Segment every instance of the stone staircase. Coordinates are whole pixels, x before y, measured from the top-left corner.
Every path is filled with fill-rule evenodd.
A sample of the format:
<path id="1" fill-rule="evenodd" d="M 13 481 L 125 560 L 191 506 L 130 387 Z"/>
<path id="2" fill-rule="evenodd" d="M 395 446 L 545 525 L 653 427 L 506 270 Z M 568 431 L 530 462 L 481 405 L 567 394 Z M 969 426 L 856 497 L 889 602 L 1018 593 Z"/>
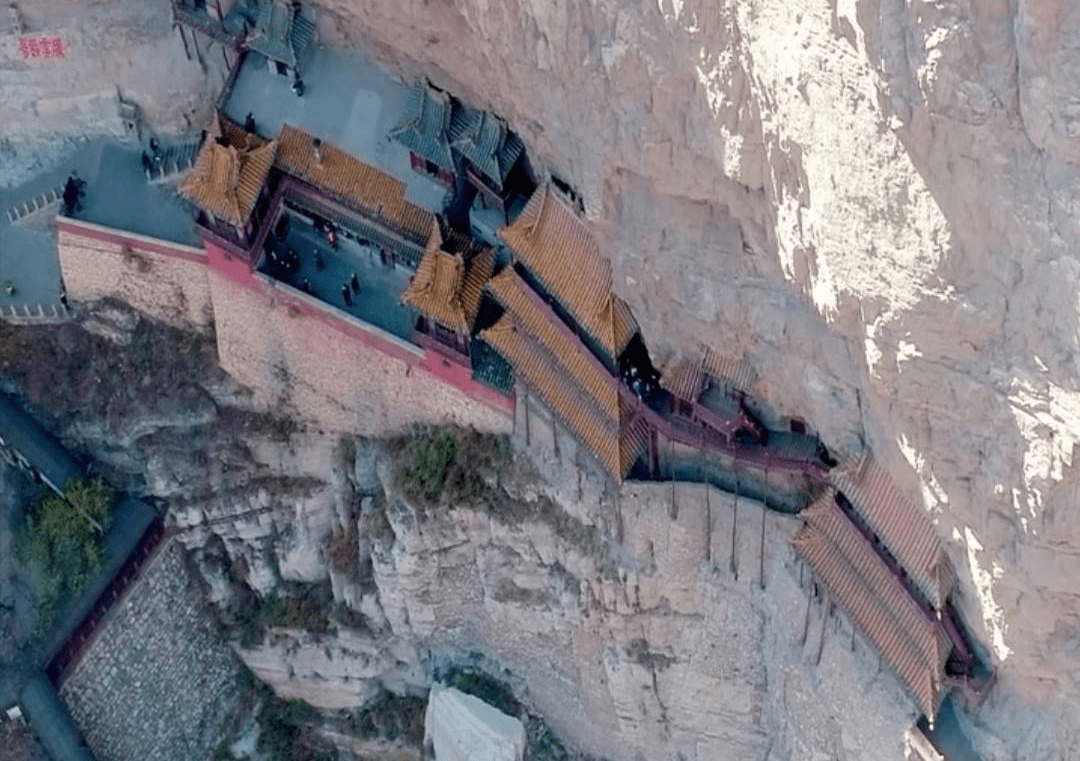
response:
<path id="1" fill-rule="evenodd" d="M 161 184 L 177 178 L 181 174 L 189 169 L 194 165 L 199 149 L 199 140 L 183 143 L 163 147 L 156 161 L 151 157 L 152 167 L 146 171 L 147 181 L 153 184 Z"/>
<path id="2" fill-rule="evenodd" d="M 63 184 L 58 185 L 35 195 L 30 198 L 10 206 L 6 211 L 9 223 L 21 222 L 32 216 L 49 209 L 57 209 L 62 202 Z"/>
<path id="3" fill-rule="evenodd" d="M 18 306 L 12 305 L 0 306 L 0 321 L 16 325 L 33 325 L 56 324 L 69 321 L 73 318 L 71 310 L 62 304 L 54 304 L 46 305 L 38 304 L 33 307 L 27 304 Z"/>

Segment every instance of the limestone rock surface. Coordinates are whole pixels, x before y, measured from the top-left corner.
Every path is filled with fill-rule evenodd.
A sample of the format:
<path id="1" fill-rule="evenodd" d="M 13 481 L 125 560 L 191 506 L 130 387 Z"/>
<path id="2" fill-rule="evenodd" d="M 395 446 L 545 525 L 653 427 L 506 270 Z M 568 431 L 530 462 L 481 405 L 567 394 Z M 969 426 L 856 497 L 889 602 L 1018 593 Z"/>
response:
<path id="1" fill-rule="evenodd" d="M 559 2 L 467 0 L 451 3 L 328 0 L 324 39 L 379 50 L 389 64 L 419 74 L 507 117 L 535 152 L 538 163 L 577 186 L 614 267 L 616 289 L 632 306 L 655 358 L 700 353 L 703 344 L 722 354 L 746 355 L 759 372 L 758 388 L 776 420 L 802 416 L 841 455 L 869 446 L 932 515 L 962 576 L 958 605 L 995 663 L 1001 680 L 972 723 L 984 758 L 1056 758 L 1080 732 L 1080 667 L 1075 657 L 1080 538 L 1072 502 L 1078 484 L 1072 456 L 1080 414 L 1078 375 L 1080 268 L 1077 263 L 1080 119 L 1071 74 L 1080 64 L 1076 43 L 1080 10 L 1064 1 L 690 0 Z"/>

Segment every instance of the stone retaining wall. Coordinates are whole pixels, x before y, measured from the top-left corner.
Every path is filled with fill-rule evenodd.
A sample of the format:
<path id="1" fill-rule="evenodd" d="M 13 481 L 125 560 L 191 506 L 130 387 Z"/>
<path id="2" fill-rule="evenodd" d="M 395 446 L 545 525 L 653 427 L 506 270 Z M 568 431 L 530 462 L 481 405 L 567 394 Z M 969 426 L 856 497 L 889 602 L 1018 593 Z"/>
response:
<path id="1" fill-rule="evenodd" d="M 146 568 L 123 602 L 115 608 L 84 656 L 61 687 L 60 693 L 99 761 L 130 761 L 137 758 L 159 761 L 187 761 L 207 758 L 226 717 L 231 715 L 240 693 L 239 667 L 234 655 L 216 634 L 193 578 L 189 576 L 180 543 L 172 542 Z"/>
<path id="2" fill-rule="evenodd" d="M 483 431 L 510 433 L 513 424 L 511 414 L 475 400 L 419 367 L 425 353 L 400 341 L 381 351 L 359 334 L 364 330 L 334 315 L 320 315 L 320 305 L 299 300 L 282 289 L 257 290 L 259 284 L 238 284 L 215 271 L 211 272 L 219 355 L 223 368 L 235 378 L 255 391 L 256 404 L 292 413 L 327 430 L 378 435 L 401 430 L 414 423 L 455 424 Z"/>
<path id="3" fill-rule="evenodd" d="M 73 220 L 57 218 L 58 246 L 61 269 L 68 296 L 74 300 L 91 301 L 107 297 L 119 298 L 152 317 L 174 325 L 210 326 L 214 319 L 204 251 L 199 249 Z"/>

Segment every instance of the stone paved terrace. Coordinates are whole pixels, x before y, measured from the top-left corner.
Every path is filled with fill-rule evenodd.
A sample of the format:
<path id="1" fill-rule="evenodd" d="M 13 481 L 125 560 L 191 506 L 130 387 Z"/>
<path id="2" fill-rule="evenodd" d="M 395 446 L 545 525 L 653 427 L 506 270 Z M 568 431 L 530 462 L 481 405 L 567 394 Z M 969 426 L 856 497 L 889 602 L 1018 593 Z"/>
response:
<path id="1" fill-rule="evenodd" d="M 309 281 L 312 295 L 324 302 L 407 341 L 412 341 L 412 332 L 417 316 L 416 311 L 400 303 L 401 295 L 407 287 L 412 273 L 400 266 L 382 264 L 376 247 L 362 245 L 343 234 L 339 236 L 338 252 L 332 251 L 324 235 L 316 232 L 310 223 L 297 214 L 289 213 L 290 222 L 286 245 L 297 252 L 301 264 L 296 272 L 272 271 L 265 254 L 260 263 L 259 270 L 298 289 L 305 278 Z M 341 294 L 341 286 L 348 281 L 354 271 L 361 282 L 361 292 L 353 295 L 352 306 L 346 305 Z M 322 252 L 325 267 L 321 270 L 315 266 L 315 249 Z"/>
<path id="2" fill-rule="evenodd" d="M 229 648 L 218 638 L 185 563 L 181 544 L 173 542 L 161 551 L 100 630 L 97 638 L 63 685 L 60 693 L 99 761 L 130 761 L 141 759 L 160 761 L 189 761 L 208 758 L 225 716 L 231 715 L 240 693 L 238 664 Z"/>
<path id="3" fill-rule="evenodd" d="M 36 308 L 39 304 L 47 309 L 59 305 L 60 285 L 60 269 L 50 219 L 61 204 L 53 202 L 46 209 L 33 213 L 14 222 L 11 215 L 43 195 L 62 186 L 71 172 L 76 171 L 84 180 L 96 169 L 105 140 L 98 140 L 86 144 L 66 155 L 55 165 L 19 185 L 0 189 L 0 284 L 10 280 L 16 286 L 16 294 L 9 297 L 0 292 L 0 311 L 9 311 L 12 306 L 20 310 L 25 306 Z M 5 169 L 0 165 L 0 181 L 5 179 Z"/>
<path id="4" fill-rule="evenodd" d="M 142 147 L 135 144 L 106 143 L 101 149 L 99 160 L 86 177 L 87 185 L 82 209 L 74 214 L 76 218 L 102 225 L 173 242 L 199 247 L 202 241 L 196 236 L 193 213 L 179 198 L 172 186 L 150 184 L 141 164 Z"/>
<path id="5" fill-rule="evenodd" d="M 248 112 L 253 114 L 258 134 L 273 138 L 286 122 L 344 150 L 360 160 L 374 165 L 407 183 L 406 198 L 430 211 L 441 212 L 447 191 L 444 186 L 410 169 L 408 149 L 386 137 L 403 113 L 411 84 L 396 81 L 384 72 L 355 55 L 329 50 L 320 46 L 314 50 L 302 75 L 306 90 L 302 98 L 291 91 L 291 79 L 269 71 L 265 57 L 254 53 L 248 54 L 224 107 L 227 116 L 242 125 Z"/>

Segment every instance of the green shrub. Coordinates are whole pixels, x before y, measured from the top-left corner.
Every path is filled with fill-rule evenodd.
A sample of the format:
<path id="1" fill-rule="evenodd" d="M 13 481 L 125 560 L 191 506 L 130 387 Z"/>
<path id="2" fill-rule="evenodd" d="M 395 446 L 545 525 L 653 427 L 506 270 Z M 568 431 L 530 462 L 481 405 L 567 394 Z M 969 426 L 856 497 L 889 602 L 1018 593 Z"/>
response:
<path id="1" fill-rule="evenodd" d="M 505 713 L 512 716 L 518 716 L 522 710 L 521 705 L 514 696 L 510 687 L 481 670 L 473 667 L 453 667 L 445 675 L 442 680 L 449 686 L 476 697 Z"/>
<path id="2" fill-rule="evenodd" d="M 101 478 L 68 484 L 63 497 L 47 492 L 37 505 L 28 512 L 25 527 L 17 539 L 17 553 L 20 559 L 34 570 L 38 577 L 40 589 L 38 605 L 39 626 L 46 627 L 52 622 L 61 596 L 66 592 L 79 594 L 89 585 L 95 571 L 104 563 L 104 534 L 112 523 L 114 495 Z"/>
<path id="3" fill-rule="evenodd" d="M 361 711 L 350 718 L 349 725 L 351 732 L 364 739 L 384 739 L 392 741 L 401 741 L 408 745 L 419 749 L 423 743 L 426 700 L 417 697 L 396 695 L 384 690 L 378 697 Z"/>
<path id="4" fill-rule="evenodd" d="M 419 441 L 416 447 L 413 462 L 406 472 L 409 482 L 426 501 L 433 502 L 439 498 L 445 484 L 447 473 L 457 456 L 457 441 L 452 433 L 443 431 Z"/>
<path id="5" fill-rule="evenodd" d="M 227 741 L 222 741 L 214 748 L 212 756 L 212 761 L 238 761 L 237 757 L 232 752 Z"/>
<path id="6" fill-rule="evenodd" d="M 434 505 L 445 495 L 450 504 L 469 504 L 493 496 L 488 484 L 489 477 L 497 480 L 503 476 L 512 462 L 512 449 L 507 437 L 451 427 L 439 427 L 422 430 L 412 438 L 399 441 L 396 448 L 398 485 L 408 498 L 421 504 Z"/>
<path id="7" fill-rule="evenodd" d="M 310 727 L 318 718 L 318 711 L 302 700 L 283 700 L 272 695 L 260 711 L 257 718 L 260 730 L 255 749 L 269 761 L 334 761 L 337 757 L 336 751 L 316 741 Z"/>
<path id="8" fill-rule="evenodd" d="M 359 546 L 355 521 L 350 520 L 346 526 L 335 529 L 327 538 L 324 547 L 328 563 L 333 570 L 354 580 L 359 572 Z"/>
<path id="9" fill-rule="evenodd" d="M 319 635 L 328 633 L 331 628 L 331 615 L 334 611 L 332 591 L 329 582 L 314 584 L 295 582 L 282 582 L 268 597 L 262 598 L 246 587 L 239 590 L 232 604 L 220 614 L 232 636 L 244 648 L 252 648 L 263 641 L 268 627 L 302 629 Z"/>

